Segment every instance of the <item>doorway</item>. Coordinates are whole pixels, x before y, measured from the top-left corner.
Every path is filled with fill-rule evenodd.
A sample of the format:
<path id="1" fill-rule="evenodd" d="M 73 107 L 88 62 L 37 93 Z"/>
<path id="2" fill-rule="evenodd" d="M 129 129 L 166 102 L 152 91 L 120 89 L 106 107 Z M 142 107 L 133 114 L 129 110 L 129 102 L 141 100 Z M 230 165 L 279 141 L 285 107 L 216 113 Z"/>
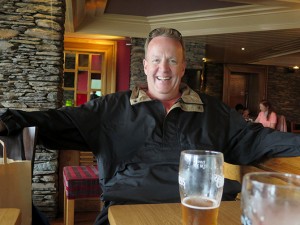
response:
<path id="1" fill-rule="evenodd" d="M 258 113 L 258 106 L 260 101 L 266 97 L 267 70 L 265 66 L 239 65 L 227 64 L 224 67 L 224 72 L 223 95 L 223 101 L 232 108 L 234 108 L 236 104 L 242 104 L 251 111 L 251 116 L 255 117 Z"/>

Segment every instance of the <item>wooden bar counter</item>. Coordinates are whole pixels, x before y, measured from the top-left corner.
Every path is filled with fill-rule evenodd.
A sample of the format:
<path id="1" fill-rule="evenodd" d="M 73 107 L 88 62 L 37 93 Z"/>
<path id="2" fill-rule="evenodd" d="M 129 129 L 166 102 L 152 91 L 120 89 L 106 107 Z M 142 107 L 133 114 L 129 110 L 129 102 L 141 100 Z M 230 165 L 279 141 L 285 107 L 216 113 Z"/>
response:
<path id="1" fill-rule="evenodd" d="M 109 209 L 108 217 L 111 225 L 162 225 L 182 225 L 181 216 L 181 203 L 170 203 L 168 204 L 149 204 L 127 205 L 119 205 L 111 206 Z M 219 210 L 218 225 L 241 225 L 240 218 L 241 212 L 240 205 L 240 201 L 225 201 L 222 202 Z"/>

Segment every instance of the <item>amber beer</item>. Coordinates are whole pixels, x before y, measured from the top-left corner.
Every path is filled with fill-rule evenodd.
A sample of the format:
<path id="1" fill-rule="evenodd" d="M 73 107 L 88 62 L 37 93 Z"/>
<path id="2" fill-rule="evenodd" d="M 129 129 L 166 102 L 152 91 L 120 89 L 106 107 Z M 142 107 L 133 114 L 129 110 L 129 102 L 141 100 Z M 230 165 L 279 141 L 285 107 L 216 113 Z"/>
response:
<path id="1" fill-rule="evenodd" d="M 218 211 L 219 208 L 217 203 L 215 200 L 206 198 L 200 196 L 198 197 L 188 197 L 184 198 L 181 205 L 182 207 L 182 219 L 183 225 L 217 225 Z"/>

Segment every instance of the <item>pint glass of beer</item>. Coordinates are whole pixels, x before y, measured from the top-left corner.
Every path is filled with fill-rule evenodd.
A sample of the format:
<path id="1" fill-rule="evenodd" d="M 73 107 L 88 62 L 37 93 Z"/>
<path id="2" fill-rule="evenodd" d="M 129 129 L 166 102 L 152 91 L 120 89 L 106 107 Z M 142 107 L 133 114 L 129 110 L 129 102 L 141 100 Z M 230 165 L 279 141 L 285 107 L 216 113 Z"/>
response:
<path id="1" fill-rule="evenodd" d="M 300 175 L 271 172 L 255 172 L 244 175 L 242 186 L 242 198 L 241 202 L 242 206 L 242 214 L 241 221 L 243 225 L 300 225 Z"/>
<path id="2" fill-rule="evenodd" d="M 223 168 L 223 155 L 221 152 L 201 150 L 186 150 L 181 152 L 179 171 L 179 185 L 182 210 L 182 221 L 183 225 L 217 225 L 218 211 L 222 196 L 224 183 Z"/>

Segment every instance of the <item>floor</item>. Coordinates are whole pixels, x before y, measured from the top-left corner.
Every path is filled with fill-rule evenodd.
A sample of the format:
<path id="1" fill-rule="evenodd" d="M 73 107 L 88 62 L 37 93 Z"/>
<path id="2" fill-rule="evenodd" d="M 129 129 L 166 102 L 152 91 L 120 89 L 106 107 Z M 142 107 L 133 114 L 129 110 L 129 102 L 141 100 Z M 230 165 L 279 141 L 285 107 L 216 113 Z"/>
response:
<path id="1" fill-rule="evenodd" d="M 76 212 L 75 215 L 75 220 L 74 225 L 93 225 L 94 222 L 96 217 L 98 214 L 98 212 Z M 64 225 L 63 216 L 63 214 L 56 219 L 51 221 L 50 225 Z"/>
<path id="2" fill-rule="evenodd" d="M 74 225 L 93 225 L 97 216 L 100 212 L 102 207 L 102 204 L 99 198 L 92 198 L 90 199 L 77 199 L 75 200 L 75 204 Z M 64 225 L 64 221 L 63 212 L 60 212 L 57 219 L 52 220 L 50 223 L 52 225 Z"/>

